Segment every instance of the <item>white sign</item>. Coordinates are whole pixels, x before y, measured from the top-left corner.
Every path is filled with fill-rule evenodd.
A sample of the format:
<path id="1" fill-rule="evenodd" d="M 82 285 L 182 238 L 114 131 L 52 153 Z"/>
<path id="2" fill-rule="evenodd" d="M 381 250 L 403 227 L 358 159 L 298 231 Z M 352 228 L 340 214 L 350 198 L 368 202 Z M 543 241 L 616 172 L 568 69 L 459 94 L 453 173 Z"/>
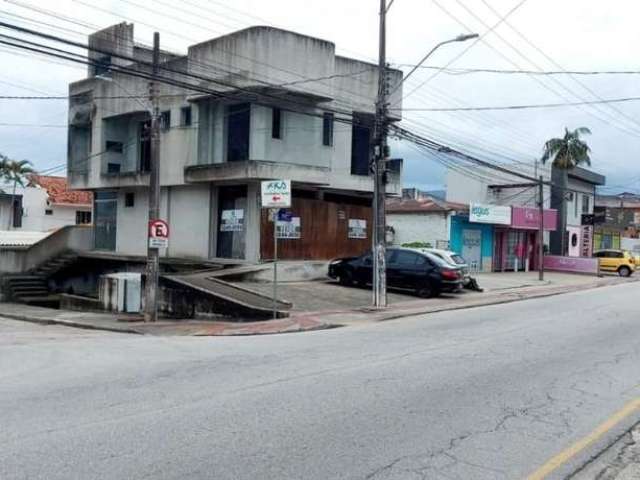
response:
<path id="1" fill-rule="evenodd" d="M 218 229 L 222 232 L 243 231 L 244 225 L 244 209 L 233 209 L 229 210 L 223 210 L 221 214 L 220 228 Z"/>
<path id="2" fill-rule="evenodd" d="M 499 206 L 475 203 L 471 203 L 469 211 L 469 221 L 477 223 L 496 224 L 511 225 L 511 207 L 507 206 Z"/>
<path id="3" fill-rule="evenodd" d="M 278 220 L 276 225 L 277 229 L 277 237 L 281 239 L 297 239 L 301 238 L 301 221 L 300 217 L 291 217 L 291 221 L 284 221 Z"/>
<path id="4" fill-rule="evenodd" d="M 273 180 L 271 181 L 265 181 L 261 182 L 261 188 L 262 208 L 287 208 L 291 206 L 291 180 Z"/>
<path id="5" fill-rule="evenodd" d="M 149 237 L 149 247 L 152 248 L 167 248 L 168 246 L 168 238 L 156 237 Z"/>
<path id="6" fill-rule="evenodd" d="M 367 239 L 367 224 L 366 220 L 362 219 L 348 219 L 348 238 L 359 239 Z"/>

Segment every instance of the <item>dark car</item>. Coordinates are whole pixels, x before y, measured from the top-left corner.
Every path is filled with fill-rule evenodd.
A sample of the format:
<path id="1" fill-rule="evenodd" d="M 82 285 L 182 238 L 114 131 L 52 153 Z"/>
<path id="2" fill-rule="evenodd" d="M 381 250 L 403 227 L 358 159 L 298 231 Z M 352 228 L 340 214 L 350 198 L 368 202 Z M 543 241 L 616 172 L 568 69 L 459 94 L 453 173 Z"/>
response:
<path id="1" fill-rule="evenodd" d="M 389 248 L 386 253 L 387 283 L 388 287 L 411 290 L 423 297 L 437 296 L 442 292 L 449 292 L 456 291 L 462 288 L 464 276 L 460 268 L 449 264 L 439 257 L 429 253 L 406 248 Z M 372 283 L 372 268 L 373 264 L 371 252 L 358 257 L 352 257 L 333 260 L 329 265 L 328 276 L 345 285 L 366 285 Z"/>

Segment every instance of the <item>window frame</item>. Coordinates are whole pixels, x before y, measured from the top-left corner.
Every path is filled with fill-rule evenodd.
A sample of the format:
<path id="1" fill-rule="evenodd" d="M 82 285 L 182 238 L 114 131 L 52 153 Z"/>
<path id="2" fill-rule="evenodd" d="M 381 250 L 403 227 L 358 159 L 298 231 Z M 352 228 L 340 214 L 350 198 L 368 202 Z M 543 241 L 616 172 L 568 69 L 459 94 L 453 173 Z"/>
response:
<path id="1" fill-rule="evenodd" d="M 334 129 L 335 117 L 333 113 L 329 112 L 324 112 L 322 120 L 322 142 L 323 146 L 332 147 L 334 144 Z"/>
<path id="2" fill-rule="evenodd" d="M 124 208 L 134 208 L 135 206 L 135 192 L 125 192 L 124 201 Z"/>
<path id="3" fill-rule="evenodd" d="M 282 140 L 283 136 L 283 124 L 282 119 L 283 115 L 282 109 L 277 107 L 272 107 L 271 110 L 272 115 L 271 116 L 271 138 L 273 139 Z"/>
<path id="4" fill-rule="evenodd" d="M 160 130 L 163 132 L 170 130 L 171 126 L 171 110 L 169 109 L 170 110 L 165 110 L 160 112 L 160 118 L 159 116 L 160 126 Z"/>
<path id="5" fill-rule="evenodd" d="M 185 105 L 187 106 L 182 106 L 180 109 L 180 126 L 183 127 L 190 127 L 192 124 L 192 106 L 190 105 Z"/>

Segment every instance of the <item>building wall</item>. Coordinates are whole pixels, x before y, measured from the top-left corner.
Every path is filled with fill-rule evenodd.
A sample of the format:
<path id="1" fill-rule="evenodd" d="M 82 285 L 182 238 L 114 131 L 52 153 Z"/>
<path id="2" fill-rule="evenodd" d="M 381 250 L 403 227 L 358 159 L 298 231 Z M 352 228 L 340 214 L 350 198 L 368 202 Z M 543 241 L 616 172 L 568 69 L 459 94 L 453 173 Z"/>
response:
<path id="1" fill-rule="evenodd" d="M 567 218 L 567 226 L 581 226 L 581 213 L 593 213 L 594 205 L 594 187 L 590 184 L 570 177 L 568 181 L 568 188 L 571 190 L 575 190 L 572 194 L 573 200 L 566 200 Z M 589 197 L 587 211 L 583 212 L 584 195 Z"/>
<path id="2" fill-rule="evenodd" d="M 401 245 L 406 243 L 419 242 L 425 242 L 430 243 L 434 249 L 440 241 L 449 241 L 451 215 L 447 213 L 433 212 L 427 213 L 389 213 L 387 216 L 387 225 L 393 227 L 394 231 L 394 245 Z"/>
<path id="3" fill-rule="evenodd" d="M 481 244 L 480 248 L 481 256 L 481 264 L 480 269 L 483 271 L 492 271 L 493 253 L 493 226 L 488 224 L 470 223 L 467 215 L 455 215 L 451 217 L 450 246 L 451 250 L 464 255 L 463 234 L 464 229 L 480 231 L 481 239 Z"/>
<path id="4" fill-rule="evenodd" d="M 34 187 L 16 188 L 16 195 L 22 195 L 22 205 L 23 209 L 22 226 L 14 229 L 12 221 L 11 229 L 27 231 L 47 231 L 57 229 L 67 225 L 76 225 L 76 211 L 92 211 L 92 207 L 84 206 L 48 205 L 47 201 L 48 197 L 46 190 Z M 10 202 L 2 202 L 0 205 L 0 230 L 5 230 L 9 229 L 10 215 Z M 46 210 L 51 210 L 52 215 L 46 215 Z M 4 189 L 9 193 L 13 189 Z"/>
<path id="5" fill-rule="evenodd" d="M 184 257 L 207 258 L 209 254 L 209 249 L 211 233 L 211 227 L 214 215 L 211 209 L 211 190 L 209 184 L 182 187 L 169 187 L 168 192 L 168 214 L 166 218 L 170 226 L 170 240 L 166 255 L 174 257 Z"/>

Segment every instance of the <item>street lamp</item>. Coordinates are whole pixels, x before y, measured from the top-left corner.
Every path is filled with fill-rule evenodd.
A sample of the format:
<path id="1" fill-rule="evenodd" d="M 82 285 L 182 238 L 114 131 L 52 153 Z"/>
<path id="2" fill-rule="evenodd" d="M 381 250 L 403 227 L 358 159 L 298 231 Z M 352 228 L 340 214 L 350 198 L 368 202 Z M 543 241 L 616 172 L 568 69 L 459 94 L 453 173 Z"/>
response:
<path id="1" fill-rule="evenodd" d="M 480 34 L 474 33 L 469 34 L 461 34 L 452 39 L 446 40 L 439 43 L 434 46 L 422 59 L 418 64 L 414 66 L 410 72 L 396 85 L 391 93 L 392 93 L 400 87 L 416 70 L 422 66 L 422 65 L 437 49 L 446 44 L 457 42 L 462 42 L 473 39 L 478 38 Z"/>

